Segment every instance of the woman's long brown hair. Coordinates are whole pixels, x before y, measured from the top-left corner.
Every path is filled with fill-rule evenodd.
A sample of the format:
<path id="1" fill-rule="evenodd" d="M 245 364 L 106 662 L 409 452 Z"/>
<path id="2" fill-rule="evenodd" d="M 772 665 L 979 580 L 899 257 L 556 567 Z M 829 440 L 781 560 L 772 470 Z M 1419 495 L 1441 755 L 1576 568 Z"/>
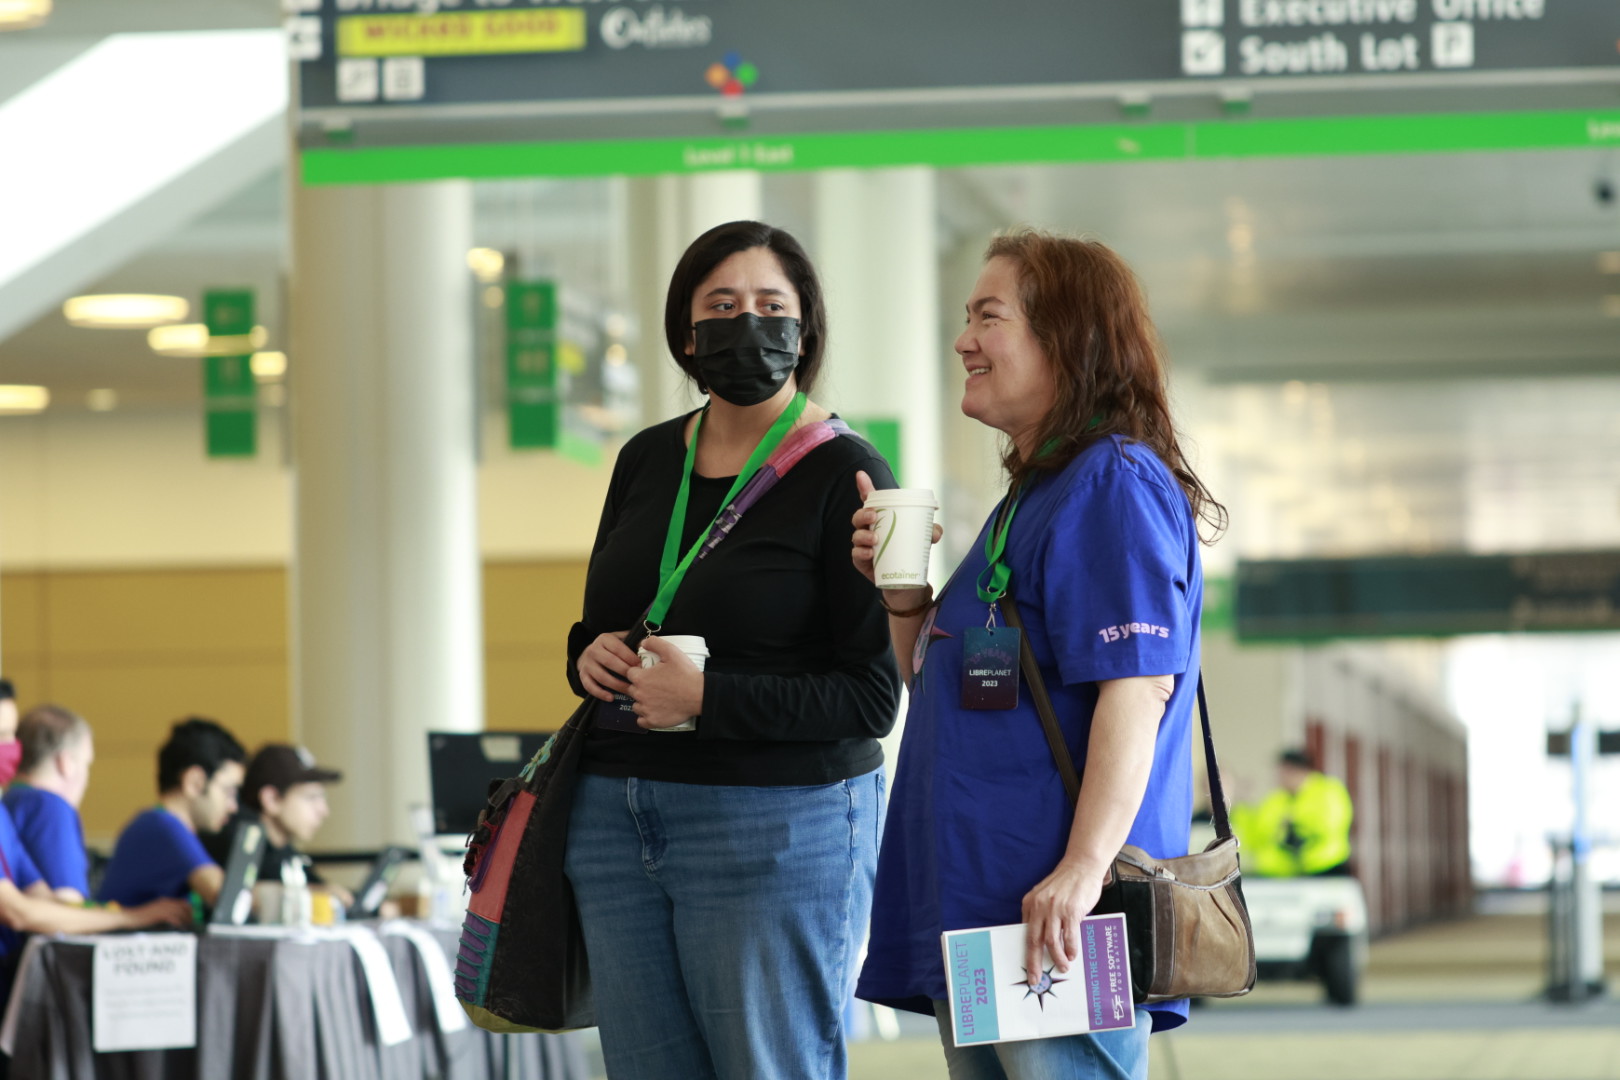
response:
<path id="1" fill-rule="evenodd" d="M 993 238 L 984 259 L 1007 258 L 1017 266 L 1021 306 L 1046 359 L 1053 365 L 1056 397 L 1029 445 L 1051 449 L 1026 462 L 1009 441 L 1002 463 L 1014 485 L 1029 481 L 1038 473 L 1060 470 L 1094 442 L 1116 434 L 1149 447 L 1174 475 L 1189 500 L 1195 517 L 1210 529 L 1205 543 L 1212 543 L 1226 527 L 1227 514 L 1188 465 L 1171 421 L 1161 345 L 1138 280 L 1124 260 L 1102 243 L 1025 229 Z"/>

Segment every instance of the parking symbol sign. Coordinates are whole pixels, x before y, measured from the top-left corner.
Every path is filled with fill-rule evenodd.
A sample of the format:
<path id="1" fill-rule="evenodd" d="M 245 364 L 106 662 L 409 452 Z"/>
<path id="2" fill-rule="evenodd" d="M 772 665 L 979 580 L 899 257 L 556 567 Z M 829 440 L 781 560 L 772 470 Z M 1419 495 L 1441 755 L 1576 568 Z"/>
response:
<path id="1" fill-rule="evenodd" d="M 1436 23 L 1432 28 L 1431 51 L 1434 67 L 1439 68 L 1471 68 L 1475 62 L 1474 45 L 1474 28 L 1472 23 L 1459 22 L 1455 23 Z"/>
<path id="2" fill-rule="evenodd" d="M 1224 0 L 1180 0 L 1183 27 L 1217 27 L 1224 24 Z"/>
<path id="3" fill-rule="evenodd" d="M 1182 34 L 1182 68 L 1185 75 L 1216 76 L 1224 74 L 1226 65 L 1224 37 L 1221 33 L 1211 30 L 1188 30 Z"/>

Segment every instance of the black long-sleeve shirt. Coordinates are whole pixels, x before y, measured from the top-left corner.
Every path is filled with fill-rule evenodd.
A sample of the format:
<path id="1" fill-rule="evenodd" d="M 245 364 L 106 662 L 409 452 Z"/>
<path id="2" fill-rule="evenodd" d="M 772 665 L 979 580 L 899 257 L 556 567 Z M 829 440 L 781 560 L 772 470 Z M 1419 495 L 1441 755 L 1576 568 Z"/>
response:
<path id="1" fill-rule="evenodd" d="M 854 473 L 864 469 L 880 489 L 895 485 L 886 461 L 864 440 L 844 435 L 815 448 L 749 510 L 723 542 L 689 571 L 661 625 L 664 634 L 703 636 L 709 650 L 702 712 L 695 732 L 639 734 L 592 728 L 584 756 L 584 771 L 602 775 L 707 784 L 776 786 L 830 783 L 867 773 L 883 762 L 878 742 L 894 725 L 900 684 L 877 591 L 851 566 L 850 518 L 860 505 Z M 625 631 L 640 618 L 657 590 L 659 563 L 682 472 L 687 415 L 642 431 L 627 443 L 618 456 L 588 570 L 583 619 L 570 633 L 568 675 L 578 694 L 578 657 L 599 633 Z M 716 514 L 734 479 L 693 475 L 681 546 L 683 555 Z"/>

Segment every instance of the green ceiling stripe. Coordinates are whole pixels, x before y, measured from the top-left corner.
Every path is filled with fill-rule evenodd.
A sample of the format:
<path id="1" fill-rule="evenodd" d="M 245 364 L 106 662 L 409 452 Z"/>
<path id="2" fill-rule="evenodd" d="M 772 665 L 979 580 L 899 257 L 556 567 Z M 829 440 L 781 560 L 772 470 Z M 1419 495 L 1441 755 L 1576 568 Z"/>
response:
<path id="1" fill-rule="evenodd" d="M 692 173 L 737 168 L 783 171 L 924 164 L 942 167 L 981 165 L 1494 151 L 1620 146 L 1620 111 L 1575 111 L 1292 119 L 1238 119 L 1212 122 L 991 128 L 681 139 L 609 140 L 359 148 L 312 148 L 302 151 L 302 179 L 310 185 L 399 183 L 455 178 L 574 177 Z"/>

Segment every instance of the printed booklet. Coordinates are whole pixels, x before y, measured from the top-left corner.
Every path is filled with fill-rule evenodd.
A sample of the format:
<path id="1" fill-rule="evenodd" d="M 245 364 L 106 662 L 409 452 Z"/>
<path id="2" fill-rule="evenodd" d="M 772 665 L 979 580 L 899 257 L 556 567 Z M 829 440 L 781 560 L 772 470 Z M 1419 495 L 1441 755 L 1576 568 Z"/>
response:
<path id="1" fill-rule="evenodd" d="M 966 1046 L 1128 1028 L 1135 1023 L 1123 914 L 1086 916 L 1081 929 L 1080 955 L 1065 974 L 1058 972 L 1048 953 L 1043 952 L 1044 967 L 1035 986 L 1030 985 L 1025 968 L 1025 926 L 1020 924 L 946 932 L 942 939 L 955 1045 Z"/>

